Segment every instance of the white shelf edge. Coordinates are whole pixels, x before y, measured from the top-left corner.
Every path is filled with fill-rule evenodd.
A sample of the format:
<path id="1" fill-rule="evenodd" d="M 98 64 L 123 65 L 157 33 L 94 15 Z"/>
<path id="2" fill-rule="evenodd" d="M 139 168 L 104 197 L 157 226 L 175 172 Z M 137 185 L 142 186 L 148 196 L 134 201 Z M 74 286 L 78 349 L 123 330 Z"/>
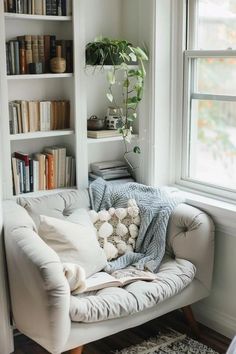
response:
<path id="1" fill-rule="evenodd" d="M 101 71 L 101 72 L 111 70 L 115 67 L 115 68 L 119 70 L 124 70 L 118 65 L 114 65 L 116 66 L 110 65 L 86 65 L 85 68 L 85 70 L 89 70 L 98 72 Z M 139 66 L 137 65 L 128 65 L 129 70 L 135 70 L 139 68 Z"/>
<path id="2" fill-rule="evenodd" d="M 73 77 L 73 73 L 69 73 L 55 74 L 49 73 L 47 74 L 37 74 L 19 75 L 7 75 L 7 80 L 16 80 L 41 79 L 51 79 L 68 78 Z"/>
<path id="3" fill-rule="evenodd" d="M 55 194 L 61 192 L 73 190 L 75 190 L 78 188 L 75 186 L 73 187 L 67 187 L 55 189 L 49 190 L 41 190 L 36 192 L 22 193 L 18 195 L 12 195 L 12 198 L 15 199 L 22 197 L 27 198 L 34 197 L 38 197 L 50 194 Z"/>
<path id="4" fill-rule="evenodd" d="M 43 131 L 20 134 L 14 134 L 10 135 L 10 140 L 13 141 L 27 140 L 41 138 L 39 139 L 51 137 L 65 136 L 72 135 L 74 134 L 74 130 L 69 129 L 67 130 L 57 130 L 42 132 Z"/>
<path id="5" fill-rule="evenodd" d="M 94 144 L 110 142 L 114 142 L 121 141 L 123 140 L 122 136 L 118 136 L 118 137 L 99 138 L 87 138 L 87 143 L 90 144 Z M 134 134 L 132 138 L 133 139 L 138 139 L 138 135 L 136 134 Z"/>
<path id="6" fill-rule="evenodd" d="M 32 20 L 49 21 L 70 21 L 72 20 L 72 16 L 57 16 L 39 15 L 24 14 L 10 13 L 4 13 L 4 15 L 5 19 L 9 19 L 14 20 L 12 19 L 28 20 Z"/>

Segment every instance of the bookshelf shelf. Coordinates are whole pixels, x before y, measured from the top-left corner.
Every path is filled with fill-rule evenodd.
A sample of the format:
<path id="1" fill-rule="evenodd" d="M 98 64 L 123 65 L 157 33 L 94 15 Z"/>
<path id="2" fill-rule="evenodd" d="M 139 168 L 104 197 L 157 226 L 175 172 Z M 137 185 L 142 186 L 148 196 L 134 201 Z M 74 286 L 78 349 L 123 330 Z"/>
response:
<path id="1" fill-rule="evenodd" d="M 93 138 L 87 138 L 87 143 L 90 144 L 96 144 L 110 142 L 115 142 L 119 141 L 122 142 L 123 138 L 120 136 L 116 137 L 102 138 L 97 139 Z M 137 139 L 138 137 L 138 135 L 134 134 L 133 137 L 133 139 Z"/>
<path id="2" fill-rule="evenodd" d="M 36 192 L 22 193 L 24 194 L 15 195 L 14 194 L 13 199 L 16 199 L 23 196 L 25 198 L 37 197 L 45 195 L 52 194 L 65 191 L 75 190 L 76 188 L 76 186 L 72 187 L 68 187 L 55 189 L 47 190 L 41 190 Z"/>
<path id="3" fill-rule="evenodd" d="M 27 80 L 44 79 L 56 79 L 65 78 L 69 78 L 73 77 L 73 73 L 69 73 L 57 74 L 47 73 L 49 74 L 38 74 L 20 75 L 7 75 L 7 79 L 11 81 L 12 80 Z"/>
<path id="4" fill-rule="evenodd" d="M 86 70 L 88 70 L 90 72 L 97 71 L 95 72 L 100 72 L 112 70 L 114 67 L 113 65 L 86 65 Z M 134 69 L 132 70 L 138 69 L 138 65 L 129 65 L 129 69 L 131 70 Z M 124 70 L 118 65 L 116 66 L 115 67 L 117 69 Z"/>
<path id="5" fill-rule="evenodd" d="M 25 140 L 36 139 L 40 139 L 52 137 L 66 136 L 75 134 L 74 133 L 74 130 L 70 130 L 69 129 L 65 130 L 57 130 L 42 132 L 43 131 L 28 133 L 22 134 L 18 134 L 10 135 L 10 140 L 13 141 Z"/>
<path id="6" fill-rule="evenodd" d="M 10 13 L 5 13 L 4 16 L 6 20 L 26 20 L 49 21 L 72 21 L 72 16 L 55 16 L 37 15 L 24 14 Z"/>

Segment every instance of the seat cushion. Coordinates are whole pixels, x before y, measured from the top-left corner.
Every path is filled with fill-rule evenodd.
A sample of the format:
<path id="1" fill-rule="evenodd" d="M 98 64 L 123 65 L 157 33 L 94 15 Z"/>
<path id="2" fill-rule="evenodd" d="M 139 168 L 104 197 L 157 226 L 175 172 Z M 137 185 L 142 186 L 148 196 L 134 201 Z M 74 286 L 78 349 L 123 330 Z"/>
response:
<path id="1" fill-rule="evenodd" d="M 84 293 L 76 296 L 71 296 L 70 315 L 72 321 L 79 322 L 85 322 L 87 323 L 128 316 L 153 306 L 181 292 L 184 288 L 188 286 L 194 278 L 196 270 L 195 266 L 188 261 L 181 259 L 173 259 L 167 258 L 162 263 L 158 273 L 156 274 L 156 278 L 153 282 L 137 281 L 122 288 L 112 287 L 91 292 Z"/>

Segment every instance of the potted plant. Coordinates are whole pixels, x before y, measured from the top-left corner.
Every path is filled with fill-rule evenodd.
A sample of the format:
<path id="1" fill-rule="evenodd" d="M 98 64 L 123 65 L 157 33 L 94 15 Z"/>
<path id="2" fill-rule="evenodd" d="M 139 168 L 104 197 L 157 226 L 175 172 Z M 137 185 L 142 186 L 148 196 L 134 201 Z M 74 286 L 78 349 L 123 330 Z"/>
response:
<path id="1" fill-rule="evenodd" d="M 119 119 L 117 127 L 123 138 L 125 149 L 124 157 L 132 173 L 134 168 L 129 160 L 129 154 L 133 152 L 136 153 L 140 153 L 140 148 L 136 145 L 131 151 L 130 147 L 133 131 L 133 126 L 134 122 L 137 118 L 137 110 L 143 96 L 144 84 L 146 73 L 144 65 L 144 62 L 148 60 L 146 52 L 139 47 L 135 47 L 129 42 L 125 40 L 119 40 L 100 37 L 86 46 L 86 63 L 90 65 L 113 65 L 107 74 L 108 90 L 106 94 L 107 98 L 112 104 L 118 112 Z M 122 97 L 122 105 L 118 104 L 120 100 L 120 94 Z M 122 78 L 117 74 L 122 70 Z"/>

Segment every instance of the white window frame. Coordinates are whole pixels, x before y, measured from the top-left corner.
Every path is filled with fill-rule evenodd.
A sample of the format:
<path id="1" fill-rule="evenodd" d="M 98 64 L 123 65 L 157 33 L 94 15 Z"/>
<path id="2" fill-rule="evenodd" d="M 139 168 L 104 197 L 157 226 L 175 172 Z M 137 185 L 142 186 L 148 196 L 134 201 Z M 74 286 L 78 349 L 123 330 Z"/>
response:
<path id="1" fill-rule="evenodd" d="M 190 138 L 190 108 L 191 98 L 195 98 L 214 99 L 228 101 L 236 101 L 236 96 L 204 94 L 197 94 L 191 86 L 195 83 L 191 79 L 192 71 L 191 67 L 194 59 L 207 57 L 216 58 L 221 58 L 236 57 L 236 50 L 193 50 L 193 44 L 196 38 L 197 33 L 196 28 L 196 21 L 189 21 L 190 16 L 196 20 L 197 6 L 197 0 L 187 0 L 182 2 L 181 7 L 176 2 L 176 8 L 174 8 L 175 18 L 178 11 L 182 10 L 182 20 L 180 24 L 183 36 L 178 38 L 173 36 L 173 45 L 175 49 L 178 48 L 179 62 L 173 66 L 172 70 L 177 70 L 177 74 L 173 72 L 175 85 L 172 89 L 172 104 L 177 115 L 175 115 L 172 109 L 172 128 L 176 132 L 175 141 L 172 148 L 172 160 L 175 170 L 175 184 L 179 185 L 183 188 L 190 191 L 197 192 L 201 194 L 214 197 L 225 201 L 236 202 L 236 191 L 219 186 L 215 186 L 188 177 Z M 176 66 L 182 64 L 183 70 Z M 185 21 L 186 16 L 188 17 L 186 26 Z M 177 124 L 173 122 L 177 117 Z M 174 94 L 178 96 L 174 100 Z M 178 93 L 175 92 L 177 87 Z M 182 140 L 182 144 L 178 143 Z M 182 73 L 182 78 L 179 77 Z M 178 111 L 178 105 L 180 108 Z"/>

